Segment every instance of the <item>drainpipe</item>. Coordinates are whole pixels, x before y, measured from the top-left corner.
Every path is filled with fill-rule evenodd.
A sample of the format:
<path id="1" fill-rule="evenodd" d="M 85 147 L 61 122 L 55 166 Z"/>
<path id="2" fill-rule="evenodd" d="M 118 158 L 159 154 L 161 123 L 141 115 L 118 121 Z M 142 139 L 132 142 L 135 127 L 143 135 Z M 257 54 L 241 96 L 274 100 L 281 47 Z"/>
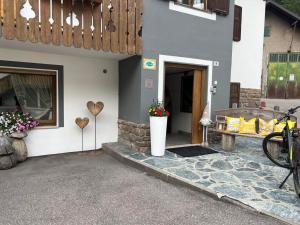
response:
<path id="1" fill-rule="evenodd" d="M 292 48 L 294 40 L 294 37 L 296 33 L 297 25 L 299 21 L 298 20 L 296 21 L 292 24 L 293 30 L 292 37 L 289 49 L 288 51 L 289 53 L 292 52 Z"/>

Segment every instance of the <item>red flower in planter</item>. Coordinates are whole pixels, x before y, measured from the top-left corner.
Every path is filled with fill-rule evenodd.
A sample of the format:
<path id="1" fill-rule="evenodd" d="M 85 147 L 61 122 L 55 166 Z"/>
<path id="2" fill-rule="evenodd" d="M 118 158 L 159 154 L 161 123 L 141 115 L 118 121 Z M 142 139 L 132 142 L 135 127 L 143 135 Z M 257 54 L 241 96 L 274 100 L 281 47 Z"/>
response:
<path id="1" fill-rule="evenodd" d="M 162 103 L 154 102 L 156 103 L 154 103 L 150 106 L 148 111 L 150 116 L 161 117 L 170 116 L 170 113 L 167 111 L 165 109 Z"/>

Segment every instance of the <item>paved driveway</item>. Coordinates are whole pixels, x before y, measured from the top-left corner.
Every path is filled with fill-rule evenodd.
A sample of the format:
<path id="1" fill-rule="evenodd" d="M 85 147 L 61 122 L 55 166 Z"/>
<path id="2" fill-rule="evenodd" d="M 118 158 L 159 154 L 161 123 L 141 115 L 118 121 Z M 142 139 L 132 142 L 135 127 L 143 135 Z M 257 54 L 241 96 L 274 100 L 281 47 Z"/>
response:
<path id="1" fill-rule="evenodd" d="M 264 216 L 228 203 L 215 200 L 203 194 L 169 184 L 120 163 L 106 154 L 101 154 L 97 156 L 91 156 L 75 154 L 68 154 L 31 159 L 15 168 L 7 171 L 0 171 L 0 224 L 6 225 L 23 224 L 33 225 L 54 224 L 71 225 L 78 224 L 99 224 L 112 225 L 121 224 L 128 225 L 135 224 L 139 225 L 146 224 L 178 224 L 233 225 L 253 224 L 257 225 L 264 224 L 276 225 L 282 223 L 269 217 Z"/>

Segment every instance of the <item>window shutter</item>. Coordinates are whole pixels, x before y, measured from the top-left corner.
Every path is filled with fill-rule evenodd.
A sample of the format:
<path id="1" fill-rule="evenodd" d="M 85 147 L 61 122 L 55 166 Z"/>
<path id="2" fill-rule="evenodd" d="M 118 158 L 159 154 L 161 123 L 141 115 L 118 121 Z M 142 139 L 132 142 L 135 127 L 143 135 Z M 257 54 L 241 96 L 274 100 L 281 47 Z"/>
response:
<path id="1" fill-rule="evenodd" d="M 242 7 L 235 5 L 234 12 L 234 27 L 233 40 L 238 42 L 239 41 L 241 40 L 242 18 Z"/>
<path id="2" fill-rule="evenodd" d="M 211 11 L 214 11 L 216 2 L 216 0 L 207 0 L 207 9 Z"/>
<path id="3" fill-rule="evenodd" d="M 207 9 L 211 10 L 213 12 L 217 12 L 215 13 L 223 15 L 225 16 L 229 14 L 230 2 L 230 0 L 208 0 L 207 3 Z"/>

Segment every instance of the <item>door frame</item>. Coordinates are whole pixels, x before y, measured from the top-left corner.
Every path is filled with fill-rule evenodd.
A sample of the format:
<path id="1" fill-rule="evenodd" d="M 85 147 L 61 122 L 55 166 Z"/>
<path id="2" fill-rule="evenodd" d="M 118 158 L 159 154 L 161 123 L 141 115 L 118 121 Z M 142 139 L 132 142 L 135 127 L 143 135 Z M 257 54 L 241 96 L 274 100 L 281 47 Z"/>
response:
<path id="1" fill-rule="evenodd" d="M 192 130 L 191 128 L 192 134 L 192 144 L 199 144 L 203 143 L 203 127 L 200 123 L 201 118 L 205 109 L 206 104 L 205 103 L 205 96 L 206 82 L 206 78 L 205 69 L 197 69 L 192 72 L 194 72 L 193 77 L 193 93 L 192 114 Z"/>
<path id="2" fill-rule="evenodd" d="M 193 66 L 206 67 L 206 74 L 207 78 L 206 82 L 207 92 L 207 100 L 206 104 L 209 104 L 209 115 L 211 119 L 211 110 L 212 94 L 210 90 L 210 88 L 212 85 L 213 63 L 213 61 L 199 59 L 182 57 L 177 56 L 163 55 L 159 55 L 159 59 L 158 90 L 158 101 L 164 102 L 165 76 L 165 66 L 167 63 L 180 64 L 188 65 Z"/>
<path id="3" fill-rule="evenodd" d="M 205 93 L 207 83 L 206 81 L 207 79 L 205 71 L 206 71 L 206 67 L 201 66 L 189 65 L 183 64 L 165 63 L 165 69 L 172 68 L 177 68 L 186 70 L 192 72 L 193 74 L 191 75 L 193 79 L 193 89 L 192 93 L 193 97 L 192 106 L 192 113 L 191 111 L 192 117 L 190 122 L 191 124 L 191 144 L 201 144 L 203 141 L 203 135 L 202 137 L 203 130 L 203 126 L 201 126 L 199 122 L 203 113 L 205 107 L 206 91 Z M 167 85 L 166 82 L 165 85 Z"/>

